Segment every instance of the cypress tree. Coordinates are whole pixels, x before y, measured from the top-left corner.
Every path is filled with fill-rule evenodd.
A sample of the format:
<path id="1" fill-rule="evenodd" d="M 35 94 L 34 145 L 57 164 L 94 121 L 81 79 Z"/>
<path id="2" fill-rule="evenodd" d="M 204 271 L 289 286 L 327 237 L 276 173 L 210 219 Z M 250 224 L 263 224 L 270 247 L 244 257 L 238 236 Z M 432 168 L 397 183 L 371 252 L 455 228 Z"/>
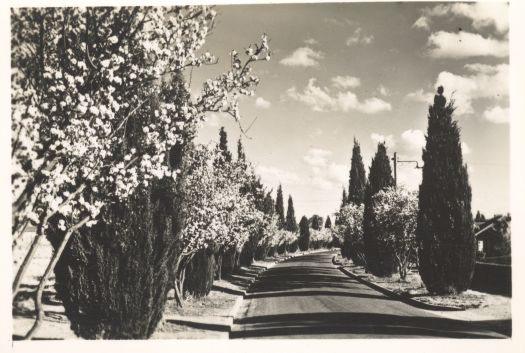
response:
<path id="1" fill-rule="evenodd" d="M 223 126 L 220 130 L 219 133 L 220 137 L 219 141 L 218 148 L 220 151 L 224 162 L 228 163 L 232 161 L 232 155 L 230 151 L 228 149 L 227 134 Z M 219 162 L 217 163 L 221 163 L 223 162 Z"/>
<path id="2" fill-rule="evenodd" d="M 321 217 L 318 215 L 313 215 L 309 220 L 311 228 L 315 230 L 321 230 L 322 226 L 322 217 Z"/>
<path id="3" fill-rule="evenodd" d="M 364 200 L 366 184 L 366 177 L 365 170 L 361 155 L 359 142 L 354 138 L 354 143 L 351 162 L 351 167 L 349 181 L 348 201 L 358 205 L 362 204 Z"/>
<path id="4" fill-rule="evenodd" d="M 332 228 L 332 224 L 331 220 L 329 216 L 328 215 L 324 226 L 326 229 L 330 229 Z"/>
<path id="5" fill-rule="evenodd" d="M 310 235 L 309 224 L 308 219 L 304 216 L 303 216 L 300 221 L 299 226 L 300 230 L 299 241 L 299 248 L 301 251 L 305 251 L 309 249 Z"/>
<path id="6" fill-rule="evenodd" d="M 394 185 L 390 163 L 386 147 L 384 143 L 379 143 L 375 156 L 372 160 L 370 168 L 368 182 L 366 186 L 365 199 L 365 203 L 363 219 L 363 235 L 365 247 L 365 253 L 367 265 L 367 269 L 373 274 L 379 276 L 390 276 L 395 270 L 393 259 L 393 254 L 377 240 L 373 225 L 374 221 L 372 197 L 378 192 Z"/>
<path id="7" fill-rule="evenodd" d="M 346 190 L 347 189 L 343 188 L 342 196 L 342 200 L 340 208 L 345 207 L 343 206 L 347 205 L 348 201 Z"/>
<path id="8" fill-rule="evenodd" d="M 278 218 L 277 222 L 279 229 L 283 229 L 285 225 L 284 208 L 283 196 L 282 191 L 282 187 L 280 184 L 277 190 L 277 193 L 275 205 L 275 214 L 276 212 Z"/>
<path id="9" fill-rule="evenodd" d="M 263 212 L 268 215 L 273 215 L 275 210 L 274 203 L 274 201 L 271 195 L 271 191 L 269 192 L 267 192 L 263 202 Z"/>
<path id="10" fill-rule="evenodd" d="M 297 232 L 298 230 L 298 226 L 296 221 L 294 209 L 293 205 L 293 201 L 291 195 L 289 195 L 287 213 L 286 218 L 285 229 L 291 232 Z"/>
<path id="11" fill-rule="evenodd" d="M 453 103 L 429 106 L 426 146 L 423 152 L 423 176 L 419 191 L 419 210 L 416 234 L 418 242 L 419 262 L 419 270 L 423 281 L 430 293 L 441 294 L 458 293 L 468 289 L 471 282 L 475 265 L 476 244 L 473 228 L 473 221 L 471 211 L 471 189 L 468 178 L 467 167 L 463 163 L 459 128 L 456 121 L 452 119 L 455 108 Z"/>
<path id="12" fill-rule="evenodd" d="M 239 138 L 237 146 L 237 160 L 243 162 L 247 161 L 246 160 L 246 157 L 243 145 L 242 144 L 241 138 Z"/>

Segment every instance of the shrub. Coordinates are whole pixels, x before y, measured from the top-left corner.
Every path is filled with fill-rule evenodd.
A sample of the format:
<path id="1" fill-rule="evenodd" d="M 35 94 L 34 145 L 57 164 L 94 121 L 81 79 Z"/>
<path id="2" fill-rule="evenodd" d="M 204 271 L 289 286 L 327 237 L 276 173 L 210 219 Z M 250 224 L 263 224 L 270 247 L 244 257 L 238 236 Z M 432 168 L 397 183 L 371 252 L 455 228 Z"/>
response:
<path id="1" fill-rule="evenodd" d="M 341 208 L 338 217 L 339 221 L 335 231 L 338 240 L 341 244 L 341 255 L 346 258 L 352 260 L 357 265 L 366 265 L 363 233 L 363 214 L 364 206 L 362 205 L 358 206 L 352 203 L 351 203 Z"/>

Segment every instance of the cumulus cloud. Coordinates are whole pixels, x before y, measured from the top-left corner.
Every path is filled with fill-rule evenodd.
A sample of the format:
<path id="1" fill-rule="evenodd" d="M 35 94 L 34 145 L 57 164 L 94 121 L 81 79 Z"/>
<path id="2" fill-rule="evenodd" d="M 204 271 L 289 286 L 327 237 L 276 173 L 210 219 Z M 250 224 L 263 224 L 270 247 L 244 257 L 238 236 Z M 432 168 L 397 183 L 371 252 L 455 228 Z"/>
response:
<path id="1" fill-rule="evenodd" d="M 319 65 L 319 60 L 323 58 L 325 54 L 320 51 L 316 51 L 308 47 L 300 47 L 291 54 L 280 61 L 281 64 L 287 66 L 292 66 L 313 67 Z"/>
<path id="2" fill-rule="evenodd" d="M 509 45 L 507 40 L 501 40 L 490 37 L 486 38 L 481 35 L 462 31 L 455 33 L 443 31 L 438 31 L 430 35 L 427 42 L 427 53 L 430 57 L 437 58 L 456 58 L 454 59 L 484 56 L 507 57 L 509 54 Z"/>
<path id="3" fill-rule="evenodd" d="M 390 94 L 390 90 L 382 84 L 380 84 L 378 88 L 378 92 L 382 95 L 385 96 L 389 96 Z"/>
<path id="4" fill-rule="evenodd" d="M 424 147 L 426 142 L 424 133 L 420 130 L 416 129 L 411 129 L 404 131 L 401 135 L 402 140 L 403 140 L 408 147 L 409 149 L 414 150 L 420 150 L 419 151 Z"/>
<path id="5" fill-rule="evenodd" d="M 362 28 L 359 27 L 353 32 L 351 36 L 349 36 L 346 40 L 346 44 L 347 46 L 351 46 L 359 44 L 370 44 L 374 41 L 374 36 L 372 35 L 367 35 L 363 34 Z"/>
<path id="6" fill-rule="evenodd" d="M 461 115 L 474 113 L 473 102 L 477 100 L 500 101 L 508 99 L 509 73 L 509 64 L 490 65 L 474 63 L 463 66 L 468 70 L 466 74 L 460 75 L 445 71 L 439 73 L 434 86 L 437 87 L 441 85 L 445 87 L 445 95 L 448 97 L 452 96 L 456 104 L 456 114 Z M 406 95 L 405 99 L 432 104 L 433 100 L 434 92 L 425 92 L 422 88 Z M 502 111 L 497 109 L 493 113 L 498 113 Z"/>
<path id="7" fill-rule="evenodd" d="M 417 19 L 413 25 L 414 28 L 420 28 L 429 30 L 434 18 L 439 17 L 460 17 L 467 18 L 472 21 L 472 26 L 478 30 L 489 27 L 494 27 L 498 33 L 506 33 L 509 27 L 508 10 L 508 4 L 501 2 L 476 2 L 472 3 L 441 4 L 425 8 L 421 12 L 421 16 Z"/>
<path id="8" fill-rule="evenodd" d="M 304 39 L 304 43 L 310 45 L 314 45 L 319 44 L 319 42 L 313 38 L 310 37 L 305 40 Z"/>
<path id="9" fill-rule="evenodd" d="M 348 170 L 347 166 L 331 162 L 329 159 L 332 154 L 332 152 L 328 150 L 317 148 L 310 148 L 303 157 L 303 160 L 311 167 L 310 176 L 307 182 L 314 187 L 323 190 L 330 190 L 338 187 L 345 182 L 348 176 Z"/>
<path id="10" fill-rule="evenodd" d="M 483 117 L 487 120 L 494 123 L 499 124 L 508 123 L 509 121 L 509 109 L 507 108 L 503 108 L 499 106 L 495 106 L 489 109 L 488 109 L 484 112 Z"/>
<path id="11" fill-rule="evenodd" d="M 433 98 L 433 93 L 429 92 L 424 92 L 424 89 L 420 89 L 413 92 L 408 93 L 405 97 L 405 99 L 418 102 L 431 103 Z"/>
<path id="12" fill-rule="evenodd" d="M 263 98 L 262 97 L 258 97 L 255 101 L 255 106 L 259 108 L 267 109 L 268 108 L 271 106 L 271 103 Z"/>
<path id="13" fill-rule="evenodd" d="M 333 86 L 341 89 L 354 88 L 360 86 L 361 82 L 359 78 L 351 76 L 336 76 L 331 79 Z"/>
<path id="14" fill-rule="evenodd" d="M 377 143 L 385 143 L 387 147 L 391 148 L 395 147 L 396 143 L 395 138 L 394 139 L 393 135 L 385 135 L 387 136 L 377 133 L 372 133 L 370 136 L 373 141 Z"/>
<path id="15" fill-rule="evenodd" d="M 442 85 L 447 89 L 454 92 L 453 96 L 456 101 L 457 108 L 456 113 L 460 115 L 463 114 L 470 114 L 474 112 L 472 105 L 473 100 L 481 99 L 496 100 L 508 97 L 508 87 L 509 69 L 508 64 L 502 64 L 494 66 L 482 65 L 468 65 L 468 69 L 473 73 L 465 75 L 459 75 L 444 71 L 439 74 L 436 83 L 436 87 Z"/>
<path id="16" fill-rule="evenodd" d="M 277 168 L 271 166 L 259 165 L 256 167 L 256 171 L 266 183 L 273 184 L 281 183 L 285 184 L 289 184 L 294 183 L 294 184 L 301 183 L 301 179 L 296 173 Z"/>
<path id="17" fill-rule="evenodd" d="M 287 96 L 292 99 L 309 106 L 312 110 L 320 112 L 339 111 L 345 112 L 352 111 L 356 111 L 368 114 L 374 114 L 385 111 L 390 111 L 392 108 L 390 103 L 376 97 L 368 98 L 362 101 L 358 99 L 355 93 L 348 91 L 340 91 L 332 92 L 329 88 L 317 86 L 315 78 L 311 78 L 302 92 L 299 92 L 294 86 L 286 91 Z"/>

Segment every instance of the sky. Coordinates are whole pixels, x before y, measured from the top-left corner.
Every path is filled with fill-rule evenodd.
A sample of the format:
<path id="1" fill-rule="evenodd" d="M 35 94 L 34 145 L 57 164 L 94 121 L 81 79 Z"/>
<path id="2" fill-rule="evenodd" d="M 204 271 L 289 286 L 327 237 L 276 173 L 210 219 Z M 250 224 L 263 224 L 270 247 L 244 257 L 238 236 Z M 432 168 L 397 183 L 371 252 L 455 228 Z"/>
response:
<path id="1" fill-rule="evenodd" d="M 510 176 L 509 165 L 509 92 L 508 5 L 504 3 L 364 3 L 245 5 L 217 6 L 218 15 L 215 26 L 204 47 L 219 58 L 219 64 L 194 70 L 190 88 L 195 94 L 204 80 L 228 69 L 230 49 L 242 50 L 266 33 L 270 36 L 271 61 L 256 63 L 254 70 L 261 80 L 255 96 L 241 99 L 242 126 L 246 128 L 253 123 L 243 141 L 248 159 L 253 163 L 265 186 L 275 191 L 281 183 L 286 200 L 292 194 L 296 216 L 318 214 L 324 217 L 337 211 L 341 201 L 342 187 L 347 188 L 354 137 L 359 141 L 367 173 L 378 142 L 386 141 L 390 157 L 395 151 L 401 160 L 420 160 L 427 127 L 427 112 L 437 86 L 444 85 L 446 99 L 455 98 L 457 108 L 454 118 L 460 123 L 464 162 L 468 167 L 473 196 L 472 207 L 488 216 L 509 211 Z M 211 114 L 199 133 L 198 142 L 216 145 L 219 127 L 224 126 L 228 134 L 230 149 L 235 152 L 240 129 L 229 115 Z M 416 191 L 421 181 L 421 170 L 408 163 L 398 165 L 398 183 Z"/>

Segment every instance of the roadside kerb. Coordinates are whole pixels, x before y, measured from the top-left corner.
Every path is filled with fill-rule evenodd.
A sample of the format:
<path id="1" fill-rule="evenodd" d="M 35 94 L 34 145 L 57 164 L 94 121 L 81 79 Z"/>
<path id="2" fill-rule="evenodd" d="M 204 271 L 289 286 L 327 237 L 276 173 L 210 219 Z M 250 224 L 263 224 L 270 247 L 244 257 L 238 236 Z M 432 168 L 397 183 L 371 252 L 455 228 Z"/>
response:
<path id="1" fill-rule="evenodd" d="M 332 259 L 332 263 L 337 266 L 338 269 L 345 274 L 361 283 L 366 285 L 388 296 L 405 303 L 418 308 L 423 309 L 437 311 L 464 311 L 465 309 L 461 308 L 446 306 L 442 306 L 424 303 L 402 295 L 400 295 L 386 288 L 365 279 L 361 276 L 354 273 L 346 269 L 336 261 L 334 256 Z"/>

